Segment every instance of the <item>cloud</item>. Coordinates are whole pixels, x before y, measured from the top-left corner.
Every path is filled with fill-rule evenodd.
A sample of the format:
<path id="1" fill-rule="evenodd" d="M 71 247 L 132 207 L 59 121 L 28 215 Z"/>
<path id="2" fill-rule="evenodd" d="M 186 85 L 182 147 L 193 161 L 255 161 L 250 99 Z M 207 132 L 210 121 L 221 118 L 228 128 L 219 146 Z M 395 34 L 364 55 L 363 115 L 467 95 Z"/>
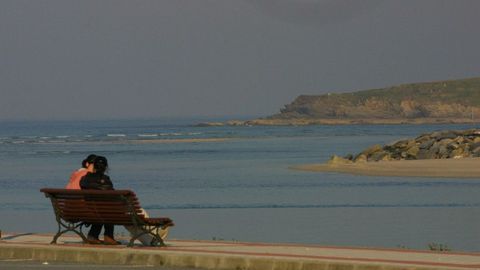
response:
<path id="1" fill-rule="evenodd" d="M 340 23 L 351 19 L 362 14 L 375 7 L 383 3 L 379 0 L 366 0 L 362 1 L 356 0 L 244 0 L 266 15 L 274 19 L 287 23 L 314 26 L 322 26 L 330 24 Z"/>

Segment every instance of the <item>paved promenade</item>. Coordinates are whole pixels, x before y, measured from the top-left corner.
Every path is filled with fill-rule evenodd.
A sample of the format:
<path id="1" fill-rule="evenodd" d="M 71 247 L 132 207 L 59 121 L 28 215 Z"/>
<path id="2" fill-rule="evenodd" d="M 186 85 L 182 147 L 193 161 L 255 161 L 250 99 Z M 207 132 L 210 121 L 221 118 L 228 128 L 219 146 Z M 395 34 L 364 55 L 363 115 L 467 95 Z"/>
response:
<path id="1" fill-rule="evenodd" d="M 297 270 L 308 270 L 312 269 L 329 270 L 369 270 L 432 269 L 480 269 L 480 253 L 437 252 L 390 249 L 335 247 L 308 245 L 253 243 L 210 241 L 172 240 L 167 241 L 167 247 L 158 248 L 137 246 L 129 248 L 124 245 L 118 246 L 90 245 L 82 244 L 79 237 L 72 235 L 63 236 L 59 240 L 59 244 L 49 245 L 53 235 L 41 234 L 9 234 L 3 233 L 0 243 L 0 260 L 33 260 L 45 262 L 58 262 L 117 265 L 161 266 L 211 269 Z M 119 239 L 126 243 L 127 239 Z"/>

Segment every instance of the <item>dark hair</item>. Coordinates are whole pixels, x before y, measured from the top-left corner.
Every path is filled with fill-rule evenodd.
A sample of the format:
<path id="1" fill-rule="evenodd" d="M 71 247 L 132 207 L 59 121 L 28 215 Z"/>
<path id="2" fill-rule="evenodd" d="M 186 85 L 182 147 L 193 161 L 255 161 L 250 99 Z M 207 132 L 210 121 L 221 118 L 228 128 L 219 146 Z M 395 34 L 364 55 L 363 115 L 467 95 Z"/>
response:
<path id="1" fill-rule="evenodd" d="M 104 174 L 108 167 L 108 162 L 106 158 L 102 156 L 96 156 L 96 157 L 93 162 L 93 165 L 96 173 L 99 173 Z"/>
<path id="2" fill-rule="evenodd" d="M 97 159 L 97 155 L 93 154 L 91 154 L 87 156 L 82 162 L 82 164 L 81 162 L 83 168 L 86 168 L 87 167 L 86 163 L 93 163 L 95 159 L 96 157 Z"/>

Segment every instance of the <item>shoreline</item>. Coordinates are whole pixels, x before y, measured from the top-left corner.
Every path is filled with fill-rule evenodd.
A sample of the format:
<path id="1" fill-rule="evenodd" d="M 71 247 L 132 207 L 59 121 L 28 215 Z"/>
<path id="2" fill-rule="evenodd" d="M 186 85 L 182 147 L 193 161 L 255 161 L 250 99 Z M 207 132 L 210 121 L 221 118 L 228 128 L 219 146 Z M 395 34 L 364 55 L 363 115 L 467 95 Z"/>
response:
<path id="1" fill-rule="evenodd" d="M 206 122 L 198 123 L 193 126 L 204 127 L 235 126 L 297 126 L 320 125 L 424 125 L 433 124 L 431 125 L 440 124 L 477 124 L 479 119 L 465 118 L 436 118 L 430 117 L 432 118 L 260 118 L 248 120 L 230 120 L 223 122 Z"/>
<path id="2" fill-rule="evenodd" d="M 223 142 L 229 140 L 231 140 L 231 138 L 180 138 L 178 139 L 135 139 L 130 141 L 133 143 L 138 143 L 136 144 L 147 143 L 192 143 L 213 142 Z"/>
<path id="3" fill-rule="evenodd" d="M 329 172 L 349 174 L 353 175 L 376 176 L 391 176 L 414 177 L 427 177 L 450 178 L 480 178 L 480 158 L 461 158 L 459 159 L 436 159 L 414 160 L 404 160 L 382 161 L 375 162 L 353 163 L 329 164 L 325 163 L 319 164 L 308 164 L 290 167 L 291 169 L 304 171 L 319 172 Z"/>

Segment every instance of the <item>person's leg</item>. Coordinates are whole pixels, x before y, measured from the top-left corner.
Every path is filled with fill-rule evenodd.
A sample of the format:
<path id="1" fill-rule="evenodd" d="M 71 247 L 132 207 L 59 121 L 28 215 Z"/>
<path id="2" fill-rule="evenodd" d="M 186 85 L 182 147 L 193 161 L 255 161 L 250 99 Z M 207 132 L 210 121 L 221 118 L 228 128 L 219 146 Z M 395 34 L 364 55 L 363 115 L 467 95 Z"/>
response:
<path id="1" fill-rule="evenodd" d="M 99 236 L 101 231 L 102 225 L 103 224 L 91 224 L 91 227 L 89 232 L 88 235 L 90 237 L 98 239 Z"/>
<path id="2" fill-rule="evenodd" d="M 145 246 L 150 246 L 154 237 L 151 235 L 147 233 L 146 233 L 137 238 L 137 240 L 138 240 Z M 125 226 L 125 230 L 126 228 L 130 233 L 131 237 L 133 237 L 145 231 L 140 228 L 137 228 L 133 226 Z"/>
<path id="3" fill-rule="evenodd" d="M 104 236 L 107 236 L 113 238 L 114 232 L 114 225 L 110 224 L 104 224 Z"/>
<path id="4" fill-rule="evenodd" d="M 114 239 L 114 225 L 110 224 L 104 224 L 104 244 L 111 245 L 117 245 L 121 243 L 119 242 Z"/>
<path id="5" fill-rule="evenodd" d="M 153 235 L 144 230 L 140 228 L 136 228 L 133 226 L 125 226 L 125 227 L 130 233 L 132 237 L 133 237 L 139 234 L 144 233 L 139 237 L 137 238 L 143 245 L 148 246 L 152 246 L 158 245 L 158 242 Z M 159 233 L 160 238 L 162 238 L 162 240 L 165 240 L 168 234 L 168 227 L 165 229 L 161 229 Z M 141 208 L 141 215 L 144 215 L 145 218 L 148 218 L 149 216 L 145 209 Z M 150 230 L 154 228 L 152 227 L 147 226 L 147 230 Z"/>
<path id="6" fill-rule="evenodd" d="M 101 231 L 102 225 L 103 224 L 91 224 L 91 227 L 88 234 L 87 238 L 90 244 L 100 244 L 101 242 L 98 238 Z"/>
<path id="7" fill-rule="evenodd" d="M 153 236 L 147 233 L 144 234 L 137 238 L 144 246 L 148 246 L 152 245 L 152 242 L 154 238 Z M 133 237 L 146 231 L 142 230 L 144 229 L 133 227 L 135 226 L 125 226 L 126 229 L 130 232 L 131 236 L 132 237 Z M 144 215 L 145 218 L 148 218 L 148 214 L 142 207 L 140 215 Z"/>
<path id="8" fill-rule="evenodd" d="M 159 229 L 159 231 L 158 233 L 160 237 L 162 240 L 166 240 L 169 231 L 169 227 L 167 227 L 165 228 Z M 156 238 L 149 234 L 151 240 L 150 241 L 151 245 L 158 245 L 158 241 Z M 141 208 L 142 213 L 147 219 L 149 216 L 145 209 Z M 147 226 L 147 230 L 152 230 L 155 228 L 153 227 Z"/>

